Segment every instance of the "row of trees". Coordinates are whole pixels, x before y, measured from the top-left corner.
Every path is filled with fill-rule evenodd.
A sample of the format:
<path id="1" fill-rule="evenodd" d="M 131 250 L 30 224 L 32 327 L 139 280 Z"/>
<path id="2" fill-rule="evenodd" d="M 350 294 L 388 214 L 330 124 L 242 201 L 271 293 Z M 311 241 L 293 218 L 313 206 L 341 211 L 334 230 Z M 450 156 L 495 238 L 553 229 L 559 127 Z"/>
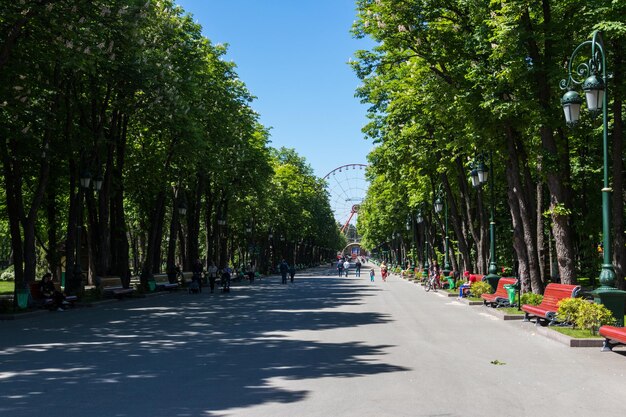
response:
<path id="1" fill-rule="evenodd" d="M 370 121 L 363 131 L 380 145 L 369 155 L 371 186 L 359 217 L 359 228 L 369 249 L 388 242 L 394 232 L 403 234 L 402 241 L 416 240 L 422 254 L 424 238 L 443 252 L 444 213 L 434 214 L 431 206 L 439 193 L 449 206 L 452 265 L 457 269 L 486 273 L 489 254 L 489 206 L 494 204 L 498 264 L 512 266 L 518 262 L 524 291 L 542 292 L 547 278 L 558 275 L 563 283 L 574 283 L 580 276 L 597 276 L 600 269 L 601 218 L 602 158 L 601 125 L 591 117 L 584 118 L 575 130 L 566 128 L 561 110 L 559 80 L 566 78 L 566 65 L 572 51 L 595 30 L 602 30 L 608 55 L 610 114 L 612 197 L 613 251 L 618 287 L 625 288 L 626 250 L 624 227 L 623 101 L 625 97 L 626 5 L 622 2 L 575 2 L 559 0 L 490 2 L 457 0 L 357 0 L 359 18 L 354 27 L 355 36 L 370 36 L 378 45 L 370 51 L 360 51 L 352 67 L 364 82 L 356 94 L 368 104 Z M 489 192 L 469 186 L 469 173 L 481 159 L 487 163 L 491 154 L 494 171 L 490 173 L 495 199 L 490 203 Z M 421 209 L 424 220 L 411 235 L 403 225 Z"/>
<path id="2" fill-rule="evenodd" d="M 3 2 L 0 20 L 0 162 L 2 170 L 2 218 L 0 232 L 11 242 L 10 255 L 15 268 L 16 288 L 25 288 L 43 268 L 65 273 L 70 292 L 79 289 L 81 270 L 73 270 L 72 265 L 88 266 L 90 276 L 121 275 L 128 285 L 131 267 L 135 267 L 145 285 L 152 274 L 177 264 L 187 271 L 196 259 L 213 260 L 223 265 L 238 253 L 238 260 L 273 261 L 263 256 L 274 246 L 285 253 L 271 253 L 295 261 L 327 256 L 342 244 L 323 185 L 302 158 L 289 149 L 273 150 L 268 145 L 269 134 L 250 105 L 253 98 L 235 72 L 235 64 L 224 60 L 225 47 L 213 44 L 201 35 L 201 27 L 170 0 L 55 0 L 34 0 L 18 2 Z M 273 245 L 269 235 L 282 236 L 283 245 Z M 81 179 L 91 179 L 89 188 L 81 187 Z"/>

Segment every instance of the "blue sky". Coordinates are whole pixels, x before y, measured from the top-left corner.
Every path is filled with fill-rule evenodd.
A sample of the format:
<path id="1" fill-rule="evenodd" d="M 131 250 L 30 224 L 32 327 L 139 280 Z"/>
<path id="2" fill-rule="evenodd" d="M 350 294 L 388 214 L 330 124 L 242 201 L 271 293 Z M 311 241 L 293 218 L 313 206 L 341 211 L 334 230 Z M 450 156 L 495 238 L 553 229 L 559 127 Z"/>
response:
<path id="1" fill-rule="evenodd" d="M 353 0 L 175 0 L 203 26 L 203 34 L 214 43 L 230 44 L 227 59 L 236 62 L 238 75 L 256 98 L 253 107 L 260 115 L 262 124 L 271 128 L 271 146 L 295 148 L 299 154 L 305 157 L 320 178 L 339 165 L 354 163 L 366 163 L 366 156 L 372 147 L 371 141 L 365 140 L 361 129 L 366 123 L 366 107 L 353 95 L 360 82 L 347 63 L 357 49 L 370 49 L 374 44 L 370 41 L 351 38 L 350 29 L 355 17 L 355 5 Z"/>

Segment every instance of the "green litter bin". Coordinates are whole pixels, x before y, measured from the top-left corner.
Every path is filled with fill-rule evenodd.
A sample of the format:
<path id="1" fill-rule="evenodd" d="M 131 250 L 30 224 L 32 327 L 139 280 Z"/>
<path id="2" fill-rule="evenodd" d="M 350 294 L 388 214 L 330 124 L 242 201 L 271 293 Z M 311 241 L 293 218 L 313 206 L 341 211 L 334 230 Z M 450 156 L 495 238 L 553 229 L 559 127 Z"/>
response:
<path id="1" fill-rule="evenodd" d="M 451 290 L 455 288 L 455 282 L 454 278 L 450 277 L 447 277 L 446 280 L 448 281 L 449 285 L 449 289 L 451 289 Z"/>
<path id="2" fill-rule="evenodd" d="M 156 289 L 156 282 L 153 280 L 149 280 L 148 283 L 149 292 L 154 292 Z"/>
<path id="3" fill-rule="evenodd" d="M 510 305 L 513 306 L 515 301 L 516 284 L 505 284 L 503 286 L 507 292 Z"/>
<path id="4" fill-rule="evenodd" d="M 28 306 L 28 302 L 30 294 L 30 293 L 28 289 L 19 289 L 16 291 L 17 299 L 17 304 L 20 309 L 26 309 Z"/>

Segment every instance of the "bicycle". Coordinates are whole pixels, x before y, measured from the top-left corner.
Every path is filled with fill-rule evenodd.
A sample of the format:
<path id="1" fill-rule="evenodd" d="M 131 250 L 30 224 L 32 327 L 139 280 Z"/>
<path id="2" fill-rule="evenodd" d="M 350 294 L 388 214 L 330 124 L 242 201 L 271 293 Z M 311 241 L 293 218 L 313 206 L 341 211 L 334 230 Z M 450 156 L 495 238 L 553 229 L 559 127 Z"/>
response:
<path id="1" fill-rule="evenodd" d="M 427 281 L 425 285 L 425 291 L 428 292 L 432 289 L 433 291 L 437 291 L 437 288 L 441 288 L 441 285 L 438 280 L 436 275 L 432 275 Z"/>

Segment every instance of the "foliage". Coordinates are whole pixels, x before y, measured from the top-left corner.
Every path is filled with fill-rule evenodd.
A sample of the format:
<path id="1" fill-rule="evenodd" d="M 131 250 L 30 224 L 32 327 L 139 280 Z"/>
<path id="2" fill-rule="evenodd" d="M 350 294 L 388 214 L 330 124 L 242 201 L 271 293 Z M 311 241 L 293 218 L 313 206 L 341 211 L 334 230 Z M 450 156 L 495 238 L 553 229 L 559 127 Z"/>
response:
<path id="1" fill-rule="evenodd" d="M 172 0 L 115 0 L 84 2 L 60 0 L 39 7 L 27 2 L 6 3 L 0 21 L 0 33 L 18 37 L 3 44 L 0 60 L 0 137 L 9 139 L 0 141 L 3 186 L 0 190 L 0 262 L 4 263 L 10 256 L 21 261 L 15 273 L 22 285 L 37 278 L 44 271 L 61 269 L 61 250 L 65 249 L 66 265 L 73 265 L 79 202 L 78 174 L 87 171 L 103 180 L 102 191 L 86 190 L 83 203 L 86 235 L 90 237 L 89 264 L 95 274 L 127 272 L 130 263 L 140 268 L 142 262 L 153 270 L 161 268 L 169 242 L 179 237 L 188 241 L 171 252 L 178 263 L 190 263 L 189 257 L 215 257 L 217 217 L 228 218 L 228 246 L 240 255 L 256 245 L 257 259 L 265 259 L 269 232 L 283 233 L 292 247 L 306 248 L 309 257 L 322 247 L 324 255 L 344 245 L 334 220 L 323 184 L 294 150 L 271 150 L 269 129 L 261 125 L 252 104 L 255 98 L 236 72 L 236 64 L 225 59 L 226 46 L 216 45 L 202 35 L 202 28 Z M 189 214 L 182 221 L 174 216 L 180 201 L 186 202 Z"/>
<path id="2" fill-rule="evenodd" d="M 529 305 L 536 306 L 542 303 L 543 295 L 529 292 L 528 292 L 521 295 L 521 304 L 524 305 Z"/>
<path id="3" fill-rule="evenodd" d="M 559 321 L 570 323 L 575 323 L 583 304 L 587 304 L 588 302 L 580 298 L 566 298 L 558 301 L 558 309 L 557 314 Z"/>
<path id="4" fill-rule="evenodd" d="M 402 230 L 407 218 L 420 211 L 423 219 L 415 234 L 401 237 L 403 242 L 415 240 L 424 252 L 424 242 L 441 249 L 442 217 L 433 213 L 432 203 L 442 190 L 450 211 L 454 250 L 461 252 L 465 268 L 482 273 L 487 272 L 489 213 L 486 187 L 468 188 L 468 172 L 476 166 L 477 156 L 489 151 L 493 156 L 493 171 L 488 173 L 494 197 L 497 264 L 511 263 L 513 237 L 524 237 L 524 243 L 517 242 L 518 261 L 528 263 L 521 270 L 524 287 L 539 293 L 544 286 L 537 263 L 528 260 L 539 259 L 549 237 L 567 258 L 560 266 L 564 283 L 582 272 L 597 270 L 601 261 L 593 251 L 593 243 L 600 240 L 601 205 L 588 203 L 596 198 L 602 158 L 600 132 L 590 119 L 582 119 L 578 129 L 566 130 L 558 102 L 563 94 L 558 82 L 567 76 L 563 68 L 569 53 L 595 29 L 603 31 L 609 70 L 621 73 L 626 27 L 624 2 L 605 2 L 580 14 L 579 3 L 563 0 L 539 3 L 515 1 L 502 2 L 358 0 L 354 36 L 371 38 L 377 45 L 369 50 L 359 51 L 351 65 L 362 83 L 355 93 L 368 107 L 369 121 L 362 131 L 377 145 L 368 156 L 371 185 L 359 214 L 358 225 L 365 246 L 373 250 L 389 245 L 393 231 Z M 626 91 L 626 77 L 612 76 L 611 109 L 621 119 Z M 623 137 L 622 126 L 611 126 L 614 137 Z M 612 176 L 623 176 L 623 168 L 615 166 Z M 536 201 L 535 189 L 538 195 L 549 194 L 540 201 Z M 614 245 L 623 252 L 622 239 Z M 624 217 L 616 209 L 615 218 Z"/>
<path id="5" fill-rule="evenodd" d="M 488 282 L 480 281 L 473 283 L 470 288 L 470 291 L 473 296 L 477 297 L 481 297 L 482 294 L 486 294 L 491 293 L 493 292 L 493 288 L 491 286 Z"/>
<path id="6" fill-rule="evenodd" d="M 574 328 L 589 330 L 595 335 L 597 330 L 603 325 L 609 325 L 614 324 L 615 320 L 610 311 L 604 305 L 592 303 L 581 299 L 575 299 L 570 298 L 559 301 L 559 305 L 558 316 L 565 321 L 573 323 Z"/>
<path id="7" fill-rule="evenodd" d="M 11 265 L 5 269 L 0 275 L 0 281 L 14 281 L 15 276 L 14 275 L 14 267 L 15 266 Z"/>

